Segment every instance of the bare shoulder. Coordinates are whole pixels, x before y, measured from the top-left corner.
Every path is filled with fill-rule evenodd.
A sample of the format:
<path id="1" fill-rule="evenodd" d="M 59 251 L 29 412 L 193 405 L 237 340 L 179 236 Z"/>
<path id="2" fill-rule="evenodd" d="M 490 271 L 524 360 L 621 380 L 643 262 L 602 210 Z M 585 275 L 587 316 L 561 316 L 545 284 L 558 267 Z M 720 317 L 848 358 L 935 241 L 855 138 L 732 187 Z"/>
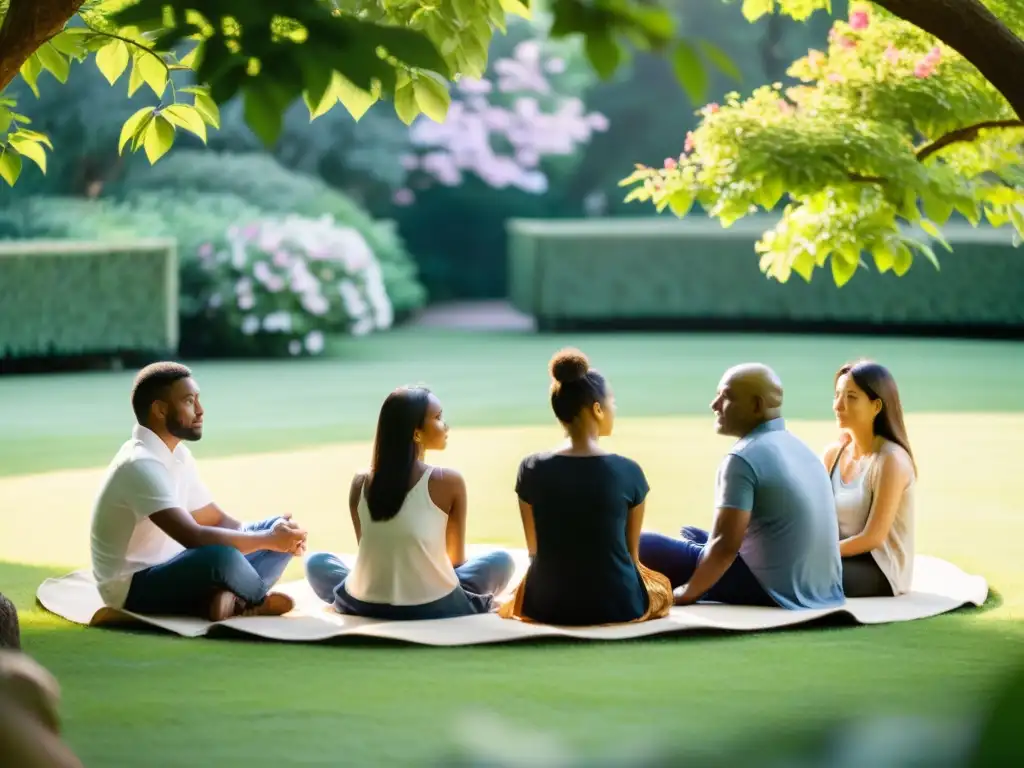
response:
<path id="1" fill-rule="evenodd" d="M 349 497 L 350 505 L 353 505 L 357 503 L 362 492 L 364 485 L 369 474 L 368 472 L 359 472 L 354 475 L 350 487 Z"/>
<path id="2" fill-rule="evenodd" d="M 446 467 L 434 467 L 429 481 L 430 485 L 436 488 L 456 492 L 465 488 L 465 480 L 461 473 L 454 469 Z"/>
<path id="3" fill-rule="evenodd" d="M 914 470 L 912 458 L 906 450 L 898 444 L 889 440 L 883 440 L 879 452 L 883 468 L 889 470 L 895 471 L 908 477 L 912 475 Z"/>
<path id="4" fill-rule="evenodd" d="M 837 441 L 828 445 L 825 449 L 822 456 L 823 463 L 830 468 L 835 461 L 844 446 L 844 443 Z"/>

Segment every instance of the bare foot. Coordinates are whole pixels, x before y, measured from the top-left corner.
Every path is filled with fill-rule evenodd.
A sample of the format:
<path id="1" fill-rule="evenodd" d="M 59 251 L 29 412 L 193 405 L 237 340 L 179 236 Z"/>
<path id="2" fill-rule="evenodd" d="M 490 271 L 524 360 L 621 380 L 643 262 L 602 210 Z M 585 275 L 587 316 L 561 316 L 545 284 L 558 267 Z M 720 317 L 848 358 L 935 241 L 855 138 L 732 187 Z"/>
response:
<path id="1" fill-rule="evenodd" d="M 217 622 L 222 621 L 235 615 L 238 609 L 236 596 L 230 591 L 223 590 L 215 593 L 210 603 L 208 617 L 210 621 Z"/>
<path id="2" fill-rule="evenodd" d="M 294 608 L 294 602 L 292 598 L 282 593 L 272 592 L 267 594 L 266 598 L 262 604 L 257 606 L 252 606 L 236 613 L 235 615 L 242 616 L 280 616 L 286 614 Z"/>

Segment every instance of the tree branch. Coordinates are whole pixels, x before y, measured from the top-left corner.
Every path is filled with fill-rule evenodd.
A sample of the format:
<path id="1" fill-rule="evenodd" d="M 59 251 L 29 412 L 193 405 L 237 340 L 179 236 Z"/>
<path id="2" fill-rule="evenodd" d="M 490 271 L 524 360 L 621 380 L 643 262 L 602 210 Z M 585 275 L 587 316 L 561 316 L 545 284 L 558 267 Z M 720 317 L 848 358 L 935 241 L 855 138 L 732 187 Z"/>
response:
<path id="1" fill-rule="evenodd" d="M 168 79 L 171 75 L 170 67 L 159 53 L 135 40 L 113 33 L 106 32 L 97 29 L 84 22 L 84 26 L 97 35 L 120 41 L 127 45 L 138 49 L 153 56 L 164 68 L 167 71 Z"/>
<path id="2" fill-rule="evenodd" d="M 963 56 L 1005 97 L 1020 119 L 1024 119 L 1024 77 L 1019 76 L 1024 67 L 1024 41 L 1011 30 L 980 0 L 873 0 L 876 4 L 944 42 Z"/>
<path id="3" fill-rule="evenodd" d="M 22 65 L 43 43 L 61 31 L 67 23 L 84 4 L 84 0 L 11 0 L 0 30 L 0 93 L 4 90 L 18 74 Z"/>
<path id="4" fill-rule="evenodd" d="M 972 141 L 976 138 L 981 130 L 1004 128 L 1024 128 L 1024 120 L 995 120 L 986 121 L 952 131 L 927 144 L 920 147 L 916 152 L 917 159 L 922 162 L 935 153 L 954 143 Z"/>

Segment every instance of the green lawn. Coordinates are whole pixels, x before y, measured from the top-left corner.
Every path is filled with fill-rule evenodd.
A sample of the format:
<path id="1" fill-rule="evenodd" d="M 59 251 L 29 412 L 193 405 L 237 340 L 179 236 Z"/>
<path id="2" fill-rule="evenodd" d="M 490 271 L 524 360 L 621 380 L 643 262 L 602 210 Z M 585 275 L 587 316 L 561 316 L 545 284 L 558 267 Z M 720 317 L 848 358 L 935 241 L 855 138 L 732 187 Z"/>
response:
<path id="1" fill-rule="evenodd" d="M 918 505 L 920 549 L 987 576 L 997 593 L 985 608 L 897 626 L 817 629 L 730 637 L 690 636 L 609 644 L 551 644 L 453 649 L 368 645 L 308 646 L 196 639 L 74 628 L 33 608 L 33 592 L 42 578 L 85 564 L 89 503 L 100 470 L 131 428 L 127 394 L 132 372 L 0 379 L 0 468 L 0 587 L 23 611 L 25 648 L 56 674 L 63 686 L 67 738 L 88 766 L 303 765 L 393 765 L 442 756 L 486 714 L 561 737 L 588 754 L 626 743 L 730 741 L 757 728 L 782 733 L 842 714 L 899 712 L 963 716 L 1020 660 L 1024 629 L 1024 571 L 1019 564 L 1021 522 L 1016 460 L 1024 433 L 1024 357 L 1018 344 L 883 339 L 657 335 L 585 336 L 478 335 L 404 331 L 342 343 L 335 360 L 195 365 L 207 410 L 207 437 L 196 447 L 207 482 L 230 509 L 250 519 L 289 507 L 310 526 L 313 547 L 347 549 L 353 545 L 343 506 L 348 477 L 366 461 L 379 401 L 394 384 L 425 380 L 440 394 L 453 427 L 451 450 L 442 461 L 464 469 L 469 482 L 472 538 L 522 546 L 512 490 L 516 459 L 558 439 L 546 400 L 546 361 L 561 344 L 579 344 L 610 377 L 617 393 L 621 420 L 612 446 L 639 459 L 652 481 L 648 527 L 671 532 L 683 522 L 708 523 L 714 467 L 729 442 L 712 434 L 706 408 L 722 369 L 735 362 L 757 358 L 776 366 L 783 378 L 792 427 L 817 449 L 834 432 L 829 420 L 832 373 L 847 358 L 871 354 L 891 366 L 900 381 L 922 472 Z"/>

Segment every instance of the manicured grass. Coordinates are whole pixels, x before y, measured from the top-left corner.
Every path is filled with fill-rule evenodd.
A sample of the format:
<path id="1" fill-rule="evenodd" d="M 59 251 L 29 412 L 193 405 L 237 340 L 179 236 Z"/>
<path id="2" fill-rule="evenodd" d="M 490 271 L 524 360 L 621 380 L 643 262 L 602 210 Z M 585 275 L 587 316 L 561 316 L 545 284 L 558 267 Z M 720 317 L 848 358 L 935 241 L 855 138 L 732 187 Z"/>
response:
<path id="1" fill-rule="evenodd" d="M 0 482 L 0 587 L 23 611 L 25 647 L 63 683 L 67 739 L 89 766 L 267 765 L 395 765 L 441 758 L 486 715 L 558 736 L 591 755 L 628 743 L 729 741 L 764 727 L 780 733 L 840 714 L 905 712 L 962 716 L 1020 659 L 1024 630 L 1024 571 L 1019 564 L 1021 521 L 1016 464 L 1024 423 L 1016 397 L 1024 381 L 1020 346 L 887 340 L 656 336 L 586 337 L 506 337 L 405 333 L 351 344 L 347 359 L 286 364 L 197 364 L 208 412 L 206 437 L 196 448 L 206 480 L 225 507 L 248 519 L 290 509 L 310 527 L 312 547 L 345 550 L 353 546 L 344 505 L 348 478 L 366 463 L 379 400 L 393 384 L 424 379 L 438 390 L 454 423 L 450 450 L 437 460 L 461 468 L 469 480 L 471 538 L 522 546 L 512 486 L 519 457 L 559 440 L 546 403 L 546 358 L 562 343 L 580 344 L 611 377 L 618 393 L 620 421 L 611 447 L 640 460 L 652 483 L 647 527 L 664 531 L 710 521 L 714 468 L 730 441 L 713 435 L 705 406 L 724 366 L 755 357 L 776 365 L 785 379 L 791 427 L 817 449 L 834 434 L 828 415 L 832 370 L 846 358 L 869 353 L 890 364 L 900 378 L 922 474 L 918 494 L 919 549 L 986 576 L 997 593 L 986 608 L 895 626 L 817 629 L 728 637 L 691 636 L 609 644 L 574 643 L 450 649 L 366 645 L 311 646 L 196 639 L 74 628 L 32 607 L 34 591 L 42 578 L 87 563 L 88 510 L 101 468 L 128 431 L 127 373 L 0 380 L 0 418 L 7 427 L 0 458 L 21 463 Z M 333 445 L 348 435 L 363 442 Z"/>
<path id="2" fill-rule="evenodd" d="M 645 416 L 706 414 L 720 373 L 734 363 L 755 359 L 774 365 L 784 380 L 790 417 L 829 419 L 833 371 L 844 361 L 866 354 L 892 367 L 910 409 L 917 412 L 1017 412 L 1024 409 L 1019 393 L 1024 376 L 1024 355 L 1019 344 L 861 337 L 822 337 L 654 334 L 646 335 L 582 335 L 481 334 L 437 331 L 400 330 L 382 336 L 340 341 L 331 359 L 278 362 L 198 362 L 194 366 L 208 412 L 207 434 L 197 452 L 205 456 L 272 451 L 350 440 L 371 439 L 379 404 L 390 389 L 404 383 L 426 383 L 438 391 L 454 426 L 549 424 L 547 363 L 552 353 L 565 344 L 579 345 L 612 380 L 624 415 Z M 73 375 L 0 377 L 0 421 L 6 433 L 0 441 L 0 475 L 104 465 L 130 429 L 132 421 L 128 400 L 133 371 Z"/>

